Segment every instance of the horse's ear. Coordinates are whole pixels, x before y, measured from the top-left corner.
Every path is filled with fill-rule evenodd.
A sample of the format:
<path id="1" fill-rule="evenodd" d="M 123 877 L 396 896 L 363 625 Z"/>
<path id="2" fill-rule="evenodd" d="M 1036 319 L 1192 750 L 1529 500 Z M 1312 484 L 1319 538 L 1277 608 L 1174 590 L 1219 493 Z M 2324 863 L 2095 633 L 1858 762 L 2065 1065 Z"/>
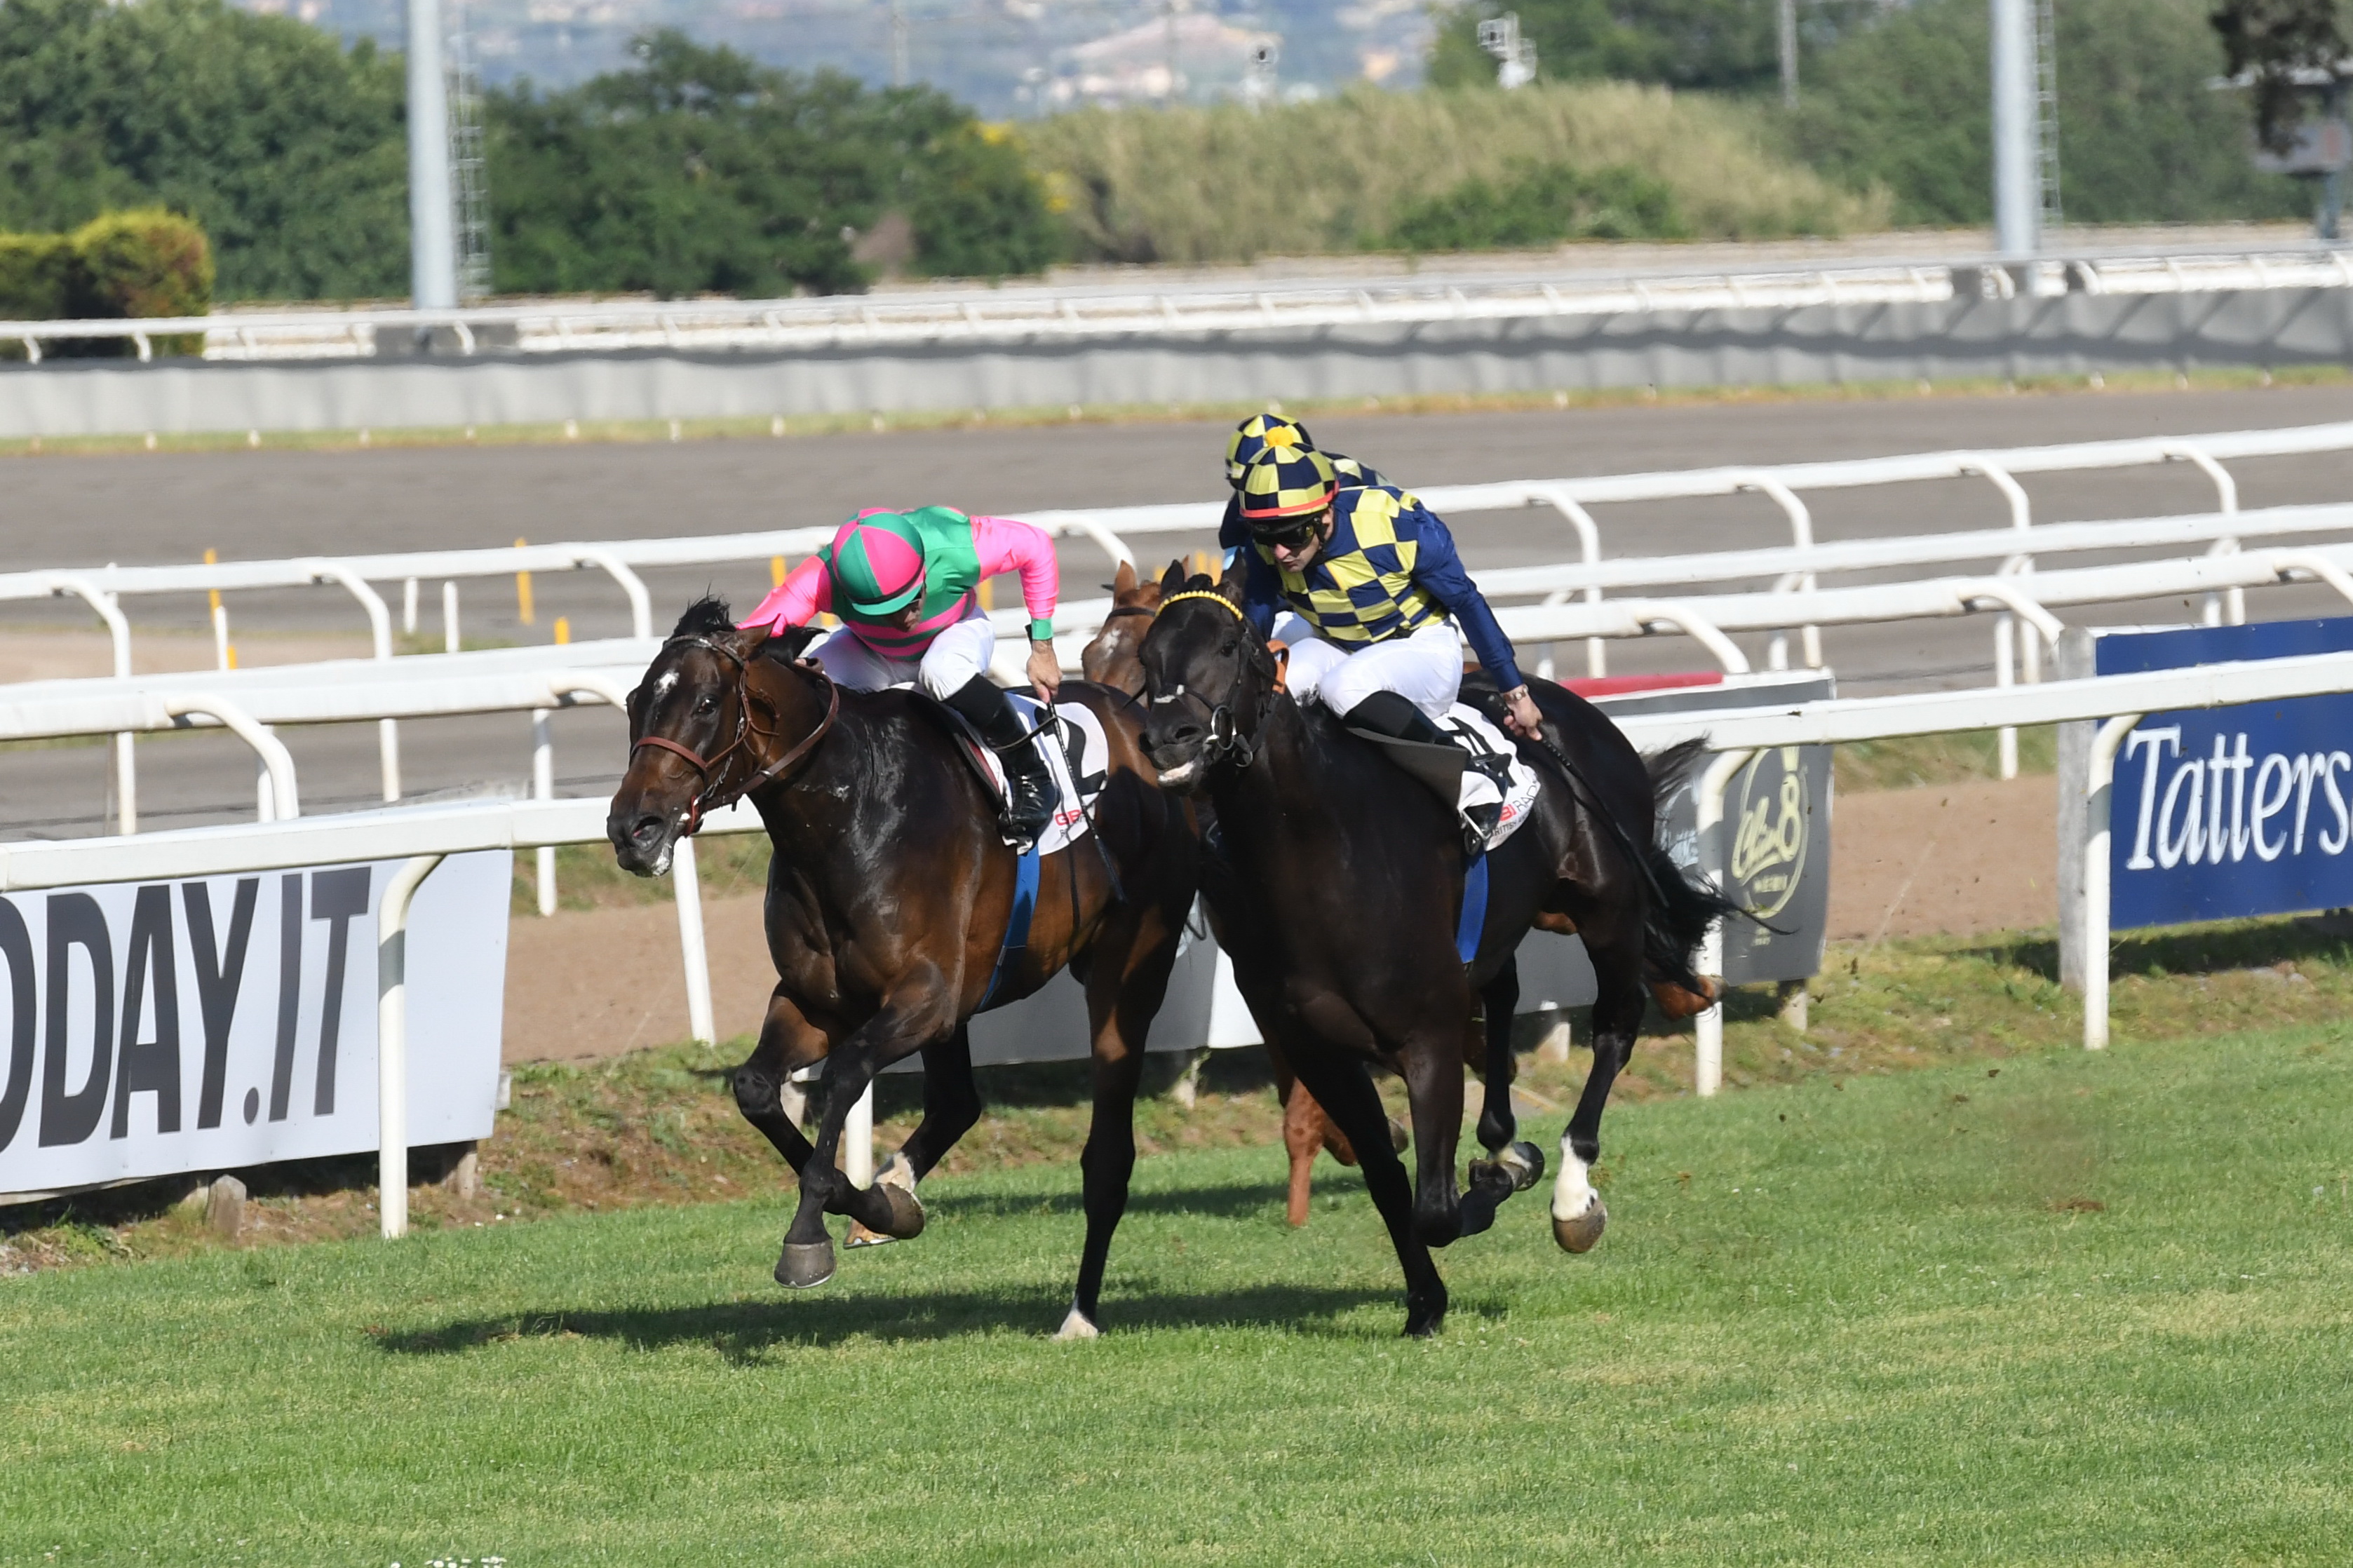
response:
<path id="1" fill-rule="evenodd" d="M 1125 595 L 1134 591 L 1138 584 L 1133 562 L 1124 560 L 1119 563 L 1111 586 L 1114 595 Z"/>
<path id="2" fill-rule="evenodd" d="M 1160 582 L 1160 587 L 1164 597 L 1182 591 L 1187 578 L 1186 564 L 1182 560 L 1173 560 Z"/>
<path id="3" fill-rule="evenodd" d="M 1217 591 L 1238 605 L 1242 603 L 1246 595 L 1246 564 L 1242 552 L 1237 552 L 1232 561 L 1226 565 L 1223 574 L 1217 585 Z"/>
<path id="4" fill-rule="evenodd" d="M 823 627 L 814 625 L 786 628 L 771 633 L 767 628 L 754 628 L 758 638 L 742 651 L 747 659 L 763 648 L 773 656 L 780 654 L 788 660 L 800 658 L 807 647 L 823 634 Z"/>

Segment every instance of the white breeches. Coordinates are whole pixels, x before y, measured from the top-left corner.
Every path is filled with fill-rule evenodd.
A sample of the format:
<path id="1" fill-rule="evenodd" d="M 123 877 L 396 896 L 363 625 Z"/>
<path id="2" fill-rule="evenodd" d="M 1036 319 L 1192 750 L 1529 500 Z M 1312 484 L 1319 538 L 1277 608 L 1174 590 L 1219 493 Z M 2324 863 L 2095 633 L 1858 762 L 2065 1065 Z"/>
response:
<path id="1" fill-rule="evenodd" d="M 1389 690 L 1405 697 L 1435 723 L 1443 720 L 1458 697 L 1462 669 L 1462 652 L 1457 631 L 1450 620 L 1432 621 L 1411 634 L 1375 644 L 1344 645 L 1324 639 L 1301 616 L 1286 612 L 1273 625 L 1272 637 L 1289 644 L 1287 689 L 1298 701 L 1316 700 L 1335 714 L 1344 715 L 1375 691 Z"/>
<path id="2" fill-rule="evenodd" d="M 931 695 L 944 700 L 988 669 L 994 655 L 996 633 L 988 616 L 976 602 L 965 617 L 939 633 L 919 657 L 902 658 L 886 657 L 873 649 L 845 626 L 816 646 L 810 655 L 833 680 L 853 690 L 873 690 L 905 682 L 917 682 Z"/>

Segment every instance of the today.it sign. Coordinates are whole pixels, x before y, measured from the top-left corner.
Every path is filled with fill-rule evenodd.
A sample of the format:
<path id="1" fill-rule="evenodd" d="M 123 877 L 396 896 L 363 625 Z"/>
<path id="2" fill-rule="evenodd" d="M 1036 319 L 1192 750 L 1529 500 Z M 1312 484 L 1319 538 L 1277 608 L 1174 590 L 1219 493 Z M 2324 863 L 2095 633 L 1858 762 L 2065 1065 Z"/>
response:
<path id="1" fill-rule="evenodd" d="M 126 1179 L 375 1150 L 377 1126 L 376 907 L 398 861 L 166 881 L 100 885 L 0 895 L 0 1194 L 50 1192 Z M 449 857 L 425 880 L 413 903 L 406 937 L 410 1141 L 420 1145 L 486 1137 L 491 1131 L 499 1061 L 512 854 L 497 850 Z"/>
<path id="2" fill-rule="evenodd" d="M 2151 713 L 2137 724 L 2117 753 L 2110 808 L 2112 926 L 2119 929 L 2346 906 L 2353 898 L 2353 694 L 2306 698 L 2232 708 Z M 2094 643 L 2094 668 L 2103 676 L 2353 649 L 2353 618 L 2337 618 L 2102 635 Z"/>

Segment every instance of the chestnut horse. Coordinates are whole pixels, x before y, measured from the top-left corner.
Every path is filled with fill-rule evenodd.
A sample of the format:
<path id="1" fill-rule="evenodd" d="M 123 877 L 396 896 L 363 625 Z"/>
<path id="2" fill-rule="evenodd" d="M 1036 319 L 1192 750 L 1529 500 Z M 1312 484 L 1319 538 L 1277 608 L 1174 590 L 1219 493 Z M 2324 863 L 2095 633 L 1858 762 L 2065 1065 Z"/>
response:
<path id="1" fill-rule="evenodd" d="M 1592 706 L 1546 680 L 1531 684 L 1547 731 L 1540 764 L 1552 773 L 1527 822 L 1477 868 L 1486 885 L 1481 918 L 1461 919 L 1473 875 L 1447 805 L 1320 707 L 1297 704 L 1275 688 L 1276 661 L 1240 608 L 1240 582 L 1171 574 L 1139 656 L 1150 710 L 1145 742 L 1164 788 L 1208 796 L 1222 843 L 1205 859 L 1203 890 L 1228 931 L 1236 980 L 1259 1026 L 1353 1143 L 1407 1278 L 1408 1334 L 1435 1333 L 1448 1297 L 1428 1250 L 1485 1228 L 1525 1170 L 1510 1157 L 1472 1164 L 1471 1192 L 1459 1193 L 1453 1160 L 1462 1109 L 1462 1058 L 1484 1045 L 1488 1067 L 1483 1117 L 1508 1116 L 1512 1058 L 1506 1033 L 1517 990 L 1514 952 L 1536 923 L 1580 934 L 1598 980 L 1593 1068 L 1564 1136 L 1551 1212 L 1556 1240 L 1574 1253 L 1598 1242 L 1608 1215 L 1588 1178 L 1609 1089 L 1630 1053 L 1652 975 L 1700 994 L 1689 960 L 1709 924 L 1732 906 L 1687 878 L 1655 840 L 1655 780 L 1625 736 Z M 1386 1137 L 1382 1108 L 1366 1067 L 1377 1059 L 1398 1070 L 1408 1087 L 1419 1165 L 1412 1187 Z"/>
<path id="2" fill-rule="evenodd" d="M 1188 807 L 1160 790 L 1141 746 L 1141 711 L 1129 697 L 1080 681 L 1062 685 L 1059 701 L 1087 706 L 1101 719 L 1111 748 L 1109 777 L 1091 813 L 1091 830 L 1039 866 L 1026 942 L 1008 941 L 1019 886 L 1018 858 L 998 833 L 998 808 L 937 703 L 915 691 L 848 691 L 795 656 L 811 636 L 735 628 L 723 602 L 707 598 L 687 610 L 628 702 L 633 752 L 608 817 L 608 834 L 623 869 L 659 876 L 704 814 L 744 797 L 759 812 L 774 846 L 764 914 L 769 951 L 779 976 L 754 1049 L 733 1077 L 739 1110 L 800 1175 L 800 1197 L 775 1274 L 787 1287 L 820 1285 L 836 1268 L 825 1215 L 844 1213 L 882 1236 L 917 1236 L 924 1216 L 913 1187 L 979 1116 L 966 1025 L 976 1013 L 1029 995 L 1067 965 L 1086 987 L 1093 1062 L 1094 1121 L 1082 1158 L 1087 1237 L 1068 1332 L 1090 1335 L 1112 1232 L 1124 1209 L 1134 1153 L 1131 1114 L 1149 1025 L 1161 1005 L 1196 885 L 1198 841 Z M 881 1068 L 920 1052 L 925 1071 L 923 1119 L 873 1187 L 855 1188 L 839 1170 L 838 1151 L 847 1116 Z M 827 1063 L 814 1146 L 780 1108 L 779 1090 L 796 1069 Z"/>

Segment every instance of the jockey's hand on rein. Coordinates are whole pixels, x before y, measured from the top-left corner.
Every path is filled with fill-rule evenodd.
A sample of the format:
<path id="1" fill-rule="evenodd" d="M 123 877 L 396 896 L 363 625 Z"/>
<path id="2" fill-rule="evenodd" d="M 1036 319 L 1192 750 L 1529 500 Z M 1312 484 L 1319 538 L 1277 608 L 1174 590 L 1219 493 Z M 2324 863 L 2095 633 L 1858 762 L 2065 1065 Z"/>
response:
<path id="1" fill-rule="evenodd" d="M 1026 672 L 1049 702 L 1053 701 L 1061 679 L 1061 674 L 1053 642 L 1049 640 L 1032 642 Z"/>
<path id="2" fill-rule="evenodd" d="M 1525 738 L 1535 738 L 1540 731 L 1544 717 L 1534 702 L 1527 687 L 1524 685 L 1504 695 L 1503 700 L 1505 708 L 1504 724 L 1515 734 Z"/>

